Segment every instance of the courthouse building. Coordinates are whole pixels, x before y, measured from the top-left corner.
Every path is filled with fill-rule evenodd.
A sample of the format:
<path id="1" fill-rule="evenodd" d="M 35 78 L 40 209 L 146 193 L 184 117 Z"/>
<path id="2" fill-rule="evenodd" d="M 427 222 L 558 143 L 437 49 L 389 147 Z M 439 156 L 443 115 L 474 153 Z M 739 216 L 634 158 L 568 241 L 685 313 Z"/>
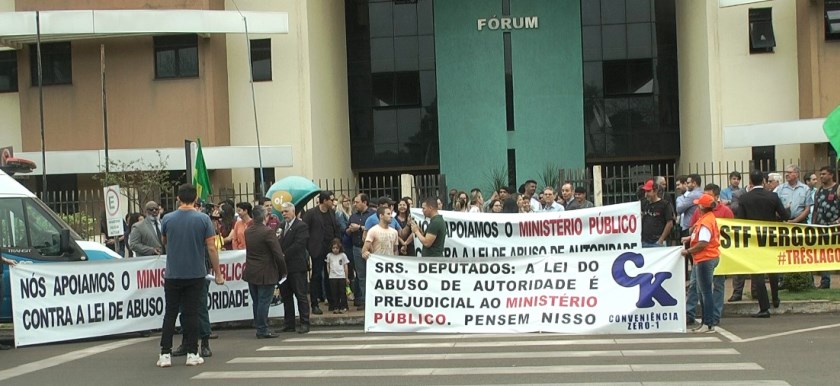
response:
<path id="1" fill-rule="evenodd" d="M 183 140 L 201 137 L 214 184 L 256 181 L 261 164 L 268 181 L 295 174 L 313 178 L 346 178 L 354 175 L 445 174 L 450 187 L 488 187 L 488 174 L 504 168 L 515 183 L 537 177 L 548 167 L 579 168 L 590 165 L 638 165 L 767 159 L 828 159 L 831 151 L 820 128 L 822 118 L 840 102 L 840 78 L 831 72 L 840 62 L 840 2 L 833 0 L 297 0 L 201 0 L 113 1 L 0 0 L 0 128 L 0 146 L 13 145 L 18 154 L 41 164 L 40 98 L 35 71 L 35 10 L 40 11 L 42 48 L 44 132 L 48 178 L 63 188 L 94 187 L 90 175 L 102 169 L 105 145 L 100 56 L 104 50 L 109 155 L 117 160 L 156 159 L 160 150 L 174 174 L 184 170 Z M 30 187 L 37 189 L 38 179 L 30 177 Z"/>

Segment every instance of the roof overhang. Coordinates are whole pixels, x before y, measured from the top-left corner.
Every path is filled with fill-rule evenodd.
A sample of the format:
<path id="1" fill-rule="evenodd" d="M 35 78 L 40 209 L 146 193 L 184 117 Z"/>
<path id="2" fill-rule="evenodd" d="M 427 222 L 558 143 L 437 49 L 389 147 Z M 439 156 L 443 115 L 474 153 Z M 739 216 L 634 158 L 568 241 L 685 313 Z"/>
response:
<path id="1" fill-rule="evenodd" d="M 18 49 L 35 42 L 38 26 L 40 24 L 41 41 L 64 41 L 81 39 L 147 35 L 193 33 L 197 34 L 232 33 L 245 33 L 254 34 L 288 34 L 288 14 L 284 12 L 253 12 L 194 10 L 79 10 L 77 11 L 40 11 L 38 16 L 40 23 L 36 23 L 36 12 L 0 12 L 0 45 Z"/>
<path id="2" fill-rule="evenodd" d="M 261 146 L 262 159 L 260 160 L 256 146 L 236 146 L 202 147 L 207 169 L 212 170 L 220 169 L 259 168 L 261 163 L 264 168 L 293 166 L 293 154 L 291 146 Z M 105 150 L 78 150 L 76 151 L 47 151 L 45 154 L 47 175 L 62 174 L 88 174 L 99 173 L 104 170 L 105 160 Z M 130 163 L 141 160 L 154 166 L 159 165 L 159 159 L 163 160 L 166 170 L 186 170 L 186 160 L 184 148 L 162 148 L 158 149 L 109 149 L 109 159 L 121 163 Z M 15 152 L 16 156 L 33 160 L 37 166 L 30 175 L 42 175 L 42 156 L 40 152 Z"/>
<path id="3" fill-rule="evenodd" d="M 728 125 L 723 127 L 723 142 L 724 148 L 735 148 L 792 144 L 825 143 L 829 141 L 822 128 L 825 118 L 799 120 L 739 125 Z"/>

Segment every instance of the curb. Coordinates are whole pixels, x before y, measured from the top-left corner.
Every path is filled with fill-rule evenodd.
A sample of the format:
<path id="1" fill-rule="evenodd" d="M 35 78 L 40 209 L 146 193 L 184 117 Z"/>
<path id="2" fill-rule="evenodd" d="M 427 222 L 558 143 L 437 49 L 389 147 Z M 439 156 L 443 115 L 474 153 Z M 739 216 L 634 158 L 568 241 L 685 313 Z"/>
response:
<path id="1" fill-rule="evenodd" d="M 830 313 L 840 313 L 840 302 L 836 301 L 822 300 L 806 300 L 802 301 L 781 301 L 779 308 L 770 308 L 771 314 L 807 314 Z M 739 302 L 724 303 L 723 316 L 749 316 L 759 311 L 758 301 L 739 301 Z"/>

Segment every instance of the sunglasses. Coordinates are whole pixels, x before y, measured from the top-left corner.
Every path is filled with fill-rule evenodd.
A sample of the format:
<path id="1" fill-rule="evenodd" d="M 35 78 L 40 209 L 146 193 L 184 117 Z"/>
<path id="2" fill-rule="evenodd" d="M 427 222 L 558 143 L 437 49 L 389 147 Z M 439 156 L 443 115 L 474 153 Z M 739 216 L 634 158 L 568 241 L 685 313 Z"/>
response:
<path id="1" fill-rule="evenodd" d="M 158 208 L 147 208 L 146 211 L 149 212 L 156 212 L 160 209 Z"/>

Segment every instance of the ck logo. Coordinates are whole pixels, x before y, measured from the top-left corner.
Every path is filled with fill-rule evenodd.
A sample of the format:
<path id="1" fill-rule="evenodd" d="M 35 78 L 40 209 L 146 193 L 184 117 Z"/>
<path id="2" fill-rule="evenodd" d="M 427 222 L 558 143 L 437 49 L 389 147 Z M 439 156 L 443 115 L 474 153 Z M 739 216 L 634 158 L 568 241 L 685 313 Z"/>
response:
<path id="1" fill-rule="evenodd" d="M 641 254 L 632 252 L 626 252 L 617 257 L 612 267 L 612 275 L 616 283 L 624 287 L 630 287 L 639 286 L 640 294 L 636 304 L 637 308 L 650 308 L 655 306 L 654 299 L 662 306 L 673 306 L 677 304 L 677 300 L 670 295 L 662 286 L 663 282 L 673 276 L 670 272 L 659 272 L 655 274 L 647 273 L 643 273 L 636 276 L 629 276 L 625 269 L 625 265 L 629 260 L 638 268 L 644 267 L 644 258 Z"/>

